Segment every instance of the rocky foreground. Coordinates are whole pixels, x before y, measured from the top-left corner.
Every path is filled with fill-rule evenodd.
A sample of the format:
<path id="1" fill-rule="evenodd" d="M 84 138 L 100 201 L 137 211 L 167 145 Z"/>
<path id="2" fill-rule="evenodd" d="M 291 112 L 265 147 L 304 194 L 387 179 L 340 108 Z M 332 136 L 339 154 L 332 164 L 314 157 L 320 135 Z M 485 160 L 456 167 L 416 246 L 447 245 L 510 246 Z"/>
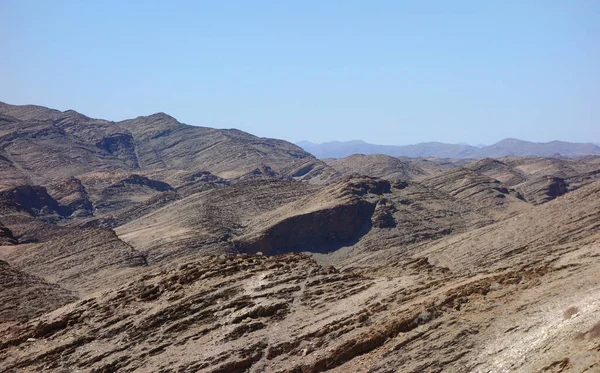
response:
<path id="1" fill-rule="evenodd" d="M 182 265 L 175 269 L 149 274 L 120 288 L 85 299 L 27 323 L 14 326 L 3 332 L 1 363 L 4 371 L 73 371 L 77 369 L 96 372 L 133 371 L 164 372 L 319 372 L 329 370 L 344 372 L 503 371 L 597 371 L 600 367 L 600 306 L 597 271 L 600 266 L 599 246 L 589 245 L 571 252 L 561 260 L 465 277 L 455 275 L 446 268 L 433 266 L 425 258 L 400 260 L 369 272 L 340 272 L 332 267 L 324 268 L 305 255 L 212 257 Z"/>

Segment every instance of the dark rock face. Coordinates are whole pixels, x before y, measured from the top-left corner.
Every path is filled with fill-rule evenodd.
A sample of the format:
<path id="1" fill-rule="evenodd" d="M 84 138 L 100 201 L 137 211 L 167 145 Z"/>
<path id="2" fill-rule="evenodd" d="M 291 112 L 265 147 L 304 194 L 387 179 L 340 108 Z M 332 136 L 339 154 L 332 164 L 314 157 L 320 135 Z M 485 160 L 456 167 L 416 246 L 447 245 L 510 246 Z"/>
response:
<path id="1" fill-rule="evenodd" d="M 332 208 L 320 210 L 305 214 L 290 217 L 264 231 L 259 238 L 249 243 L 240 245 L 240 250 L 251 253 L 262 252 L 266 254 L 274 254 L 295 251 L 311 251 L 315 252 L 335 250 L 339 246 L 359 237 L 362 233 L 369 228 L 364 226 L 370 223 L 370 218 L 375 208 L 375 204 L 362 200 L 357 200 L 352 203 L 336 206 Z"/>
<path id="2" fill-rule="evenodd" d="M 10 229 L 4 226 L 0 223 L 0 246 L 5 245 L 12 245 L 17 244 L 17 241 L 13 235 Z"/>
<path id="3" fill-rule="evenodd" d="M 20 209 L 24 209 L 33 216 L 38 216 L 59 215 L 60 209 L 58 204 L 47 192 L 46 188 L 39 186 L 22 185 L 8 190 L 0 191 L 0 203 L 6 207 Z"/>
<path id="4" fill-rule="evenodd" d="M 390 183 L 385 180 L 366 177 L 349 178 L 341 184 L 326 188 L 314 195 L 291 203 L 253 222 L 245 234 L 236 241 L 237 248 L 246 252 L 262 252 L 266 254 L 272 254 L 293 251 L 300 251 L 323 252 L 334 251 L 353 240 L 357 240 L 371 229 L 371 218 L 374 212 L 377 201 L 383 193 L 390 193 Z"/>
<path id="5" fill-rule="evenodd" d="M 139 186 L 146 186 L 152 189 L 163 192 L 175 190 L 168 184 L 157 180 L 148 179 L 150 178 L 141 175 L 133 174 L 117 183 L 110 186 L 106 189 L 107 194 L 112 192 L 112 191 L 124 188 L 127 188 L 128 185 Z"/>
<path id="6" fill-rule="evenodd" d="M 381 195 L 385 193 L 390 193 L 391 187 L 390 182 L 386 180 L 382 179 L 372 178 L 363 178 L 357 179 L 348 179 L 348 188 L 353 193 L 359 196 L 363 196 L 370 193 L 370 194 Z"/>
<path id="7" fill-rule="evenodd" d="M 409 184 L 407 182 L 403 181 L 396 181 L 391 185 L 396 189 L 397 189 L 401 190 L 406 188 Z"/>
<path id="8" fill-rule="evenodd" d="M 121 159 L 128 165 L 133 168 L 139 168 L 137 157 L 135 153 L 135 142 L 131 134 L 116 133 L 103 138 L 100 142 L 96 143 L 96 146 Z"/>
<path id="9" fill-rule="evenodd" d="M 568 189 L 567 190 L 568 185 L 566 184 L 564 179 L 560 178 L 552 178 L 552 180 L 550 183 L 548 190 L 548 196 L 552 199 L 553 199 L 567 193 Z"/>

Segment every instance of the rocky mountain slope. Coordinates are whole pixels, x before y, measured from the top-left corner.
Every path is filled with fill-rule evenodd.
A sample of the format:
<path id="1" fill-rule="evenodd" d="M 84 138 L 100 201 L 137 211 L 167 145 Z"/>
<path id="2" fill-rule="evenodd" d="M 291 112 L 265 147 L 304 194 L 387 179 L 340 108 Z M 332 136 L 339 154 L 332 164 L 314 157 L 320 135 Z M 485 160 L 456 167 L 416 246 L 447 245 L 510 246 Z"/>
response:
<path id="1" fill-rule="evenodd" d="M 82 229 L 78 228 L 68 228 L 61 234 L 41 242 L 0 247 L 0 257 L 10 263 L 17 269 L 40 276 L 48 281 L 59 285 L 76 293 L 84 294 L 113 285 L 122 277 L 127 277 L 137 269 L 147 265 L 145 256 L 118 238 L 113 231 L 95 228 Z"/>
<path id="2" fill-rule="evenodd" d="M 381 154 L 364 155 L 362 154 L 355 154 L 345 158 L 335 159 L 325 159 L 324 161 L 335 170 L 344 175 L 365 175 L 382 178 L 390 180 L 411 180 L 427 174 L 425 170 L 413 164 L 409 161 L 405 161 L 397 158 Z"/>
<path id="3" fill-rule="evenodd" d="M 270 180 L 259 180 L 211 189 L 182 198 L 130 222 L 116 228 L 119 237 L 144 253 L 150 262 L 161 261 L 195 253 L 227 253 L 235 250 L 234 240 L 251 220 L 276 208 L 315 192 L 318 187 L 305 183 Z"/>
<path id="4" fill-rule="evenodd" d="M 41 107 L 0 105 L 0 301 L 0 371 L 181 372 L 591 372 L 600 370 L 600 285 L 600 157 L 407 158 L 382 155 L 358 155 L 324 162 L 284 141 L 258 138 L 239 131 L 187 126 L 162 113 L 120 122 L 92 119 L 72 111 L 62 112 Z"/>
<path id="5" fill-rule="evenodd" d="M 0 165 L 5 169 L 16 170 L 13 185 L 29 178 L 33 183 L 41 185 L 91 172 L 106 171 L 123 171 L 127 172 L 164 169 L 174 172 L 178 170 L 208 171 L 224 178 L 232 179 L 257 174 L 287 178 L 312 179 L 316 182 L 328 179 L 333 173 L 327 166 L 299 147 L 281 140 L 259 138 L 237 130 L 223 130 L 186 125 L 165 114 L 161 113 L 120 122 L 113 122 L 90 118 L 73 111 L 62 112 L 37 106 L 16 106 L 0 103 L 0 114 L 2 126 L 0 133 L 0 147 L 3 152 Z M 44 172 L 51 169 L 52 173 Z"/>
<path id="6" fill-rule="evenodd" d="M 365 175 L 390 179 L 409 180 L 423 182 L 427 179 L 439 177 L 444 181 L 450 181 L 453 174 L 461 167 L 474 171 L 479 175 L 489 177 L 500 182 L 506 187 L 512 188 L 531 204 L 539 204 L 544 203 L 599 178 L 600 174 L 599 168 L 600 156 L 592 156 L 573 158 L 527 157 L 484 158 L 479 160 L 441 159 L 433 158 L 395 158 L 383 155 L 363 155 L 357 154 L 345 158 L 337 159 L 326 159 L 327 164 L 343 175 Z M 458 177 L 466 176 L 459 173 Z"/>
<path id="7" fill-rule="evenodd" d="M 3 367 L 7 369 L 37 370 L 77 368 L 98 371 L 153 371 L 260 372 L 331 371 L 384 372 L 400 369 L 405 372 L 442 371 L 450 372 L 515 370 L 532 372 L 596 370 L 600 365 L 598 322 L 600 304 L 597 300 L 598 232 L 588 231 L 587 235 L 577 236 L 576 244 L 563 249 L 560 257 L 542 255 L 544 250 L 537 251 L 539 260 L 517 264 L 524 252 L 504 251 L 492 268 L 481 266 L 482 255 L 455 259 L 434 265 L 426 257 L 389 259 L 370 270 L 338 272 L 335 268 L 323 268 L 308 257 L 295 254 L 274 257 L 258 256 L 211 257 L 182 265 L 173 270 L 153 273 L 112 291 L 74 304 L 5 332 Z M 578 193 L 580 201 L 598 200 L 599 184 Z M 465 277 L 461 276 L 464 267 L 478 273 Z M 547 208 L 560 209 L 563 204 L 549 203 Z M 538 247 L 552 247 L 553 242 L 547 241 Z M 581 211 L 583 203 L 578 203 L 574 210 Z"/>
<path id="8" fill-rule="evenodd" d="M 3 260 L 0 260 L 0 298 L 1 302 L 0 311 L 0 328 L 10 327 L 18 322 L 23 322 L 77 300 L 77 296 L 55 284 L 51 284 L 38 277 L 23 272 L 16 269 Z"/>
<path id="9" fill-rule="evenodd" d="M 446 172 L 439 175 L 427 178 L 422 181 L 422 184 L 431 188 L 445 192 L 465 204 L 471 205 L 476 211 L 480 211 L 491 215 L 504 214 L 508 216 L 516 212 L 520 212 L 529 207 L 525 202 L 520 194 L 513 190 L 505 186 L 497 180 L 487 177 L 466 168 L 458 168 Z"/>

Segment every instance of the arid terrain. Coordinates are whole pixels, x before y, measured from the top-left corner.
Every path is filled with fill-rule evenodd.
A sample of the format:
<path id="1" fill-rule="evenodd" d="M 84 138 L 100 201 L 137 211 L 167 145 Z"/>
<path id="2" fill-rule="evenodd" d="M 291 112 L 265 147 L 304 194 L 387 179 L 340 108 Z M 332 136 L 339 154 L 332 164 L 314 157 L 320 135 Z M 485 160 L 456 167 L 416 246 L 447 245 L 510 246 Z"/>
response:
<path id="1" fill-rule="evenodd" d="M 117 122 L 91 118 L 76 112 L 0 103 L 0 372 L 6 372 L 321 372 L 600 372 L 600 156 L 593 145 L 562 143 L 523 145 L 509 140 L 481 149 L 456 145 L 451 150 L 432 144 L 440 157 L 414 157 L 372 154 L 320 159 L 288 141 L 256 137 L 245 132 L 186 125 L 163 113 Z"/>

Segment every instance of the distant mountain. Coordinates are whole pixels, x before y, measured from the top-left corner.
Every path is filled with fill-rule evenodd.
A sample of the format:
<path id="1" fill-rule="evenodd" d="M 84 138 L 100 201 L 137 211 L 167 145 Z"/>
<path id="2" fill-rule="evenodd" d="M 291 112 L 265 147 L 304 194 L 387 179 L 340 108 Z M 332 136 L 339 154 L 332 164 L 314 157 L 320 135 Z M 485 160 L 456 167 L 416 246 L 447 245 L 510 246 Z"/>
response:
<path id="1" fill-rule="evenodd" d="M 538 143 L 509 138 L 492 145 L 480 149 L 477 153 L 478 158 L 488 157 L 493 158 L 497 158 L 507 156 L 550 156 L 559 155 L 569 157 L 588 155 L 600 155 L 600 147 L 591 143 L 574 143 L 562 141 L 554 141 L 546 143 Z"/>
<path id="2" fill-rule="evenodd" d="M 590 143 L 575 143 L 560 141 L 554 141 L 546 143 L 538 143 L 509 138 L 488 146 L 481 144 L 474 146 L 466 144 L 449 144 L 437 142 L 429 142 L 412 145 L 397 146 L 391 145 L 376 145 L 357 140 L 345 142 L 334 141 L 317 144 L 306 141 L 302 141 L 296 144 L 319 158 L 341 158 L 356 154 L 383 154 L 395 157 L 401 156 L 410 157 L 464 158 L 498 158 L 508 156 L 553 156 L 557 155 L 571 157 L 590 155 L 600 155 L 600 146 Z"/>
<path id="3" fill-rule="evenodd" d="M 470 158 L 478 148 L 470 145 L 458 144 L 448 144 L 437 142 L 429 142 L 412 145 L 399 146 L 391 145 L 376 145 L 356 140 L 354 141 L 342 142 L 336 141 L 317 144 L 306 141 L 302 141 L 296 144 L 301 147 L 318 158 L 341 158 L 349 156 L 353 154 L 383 154 L 396 157 L 400 156 L 413 157 L 465 158 Z"/>

